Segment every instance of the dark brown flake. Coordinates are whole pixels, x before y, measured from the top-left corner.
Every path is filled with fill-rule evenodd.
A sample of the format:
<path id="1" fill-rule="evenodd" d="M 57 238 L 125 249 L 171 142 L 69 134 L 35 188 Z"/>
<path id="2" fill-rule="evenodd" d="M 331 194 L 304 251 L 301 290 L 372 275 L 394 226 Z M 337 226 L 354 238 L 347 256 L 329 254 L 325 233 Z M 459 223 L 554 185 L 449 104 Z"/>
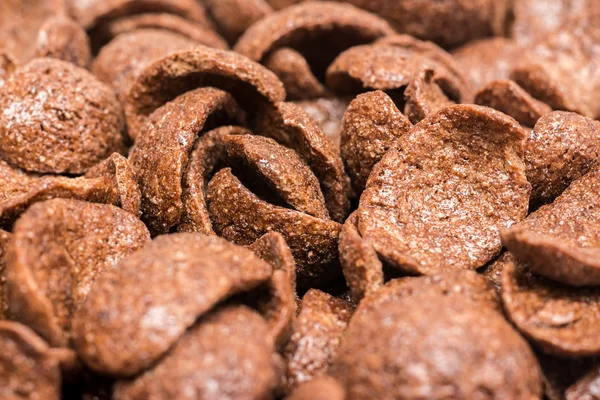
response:
<path id="1" fill-rule="evenodd" d="M 353 300 L 358 303 L 362 298 L 371 294 L 380 289 L 384 282 L 383 266 L 377 254 L 369 242 L 362 238 L 356 226 L 357 216 L 355 212 L 345 222 L 340 233 L 339 244 L 340 262 L 345 279 Z"/>
<path id="2" fill-rule="evenodd" d="M 404 113 L 414 125 L 422 120 L 438 112 L 445 107 L 455 104 L 454 99 L 460 99 L 460 89 L 453 86 L 453 82 L 443 78 L 437 79 L 435 70 L 427 68 L 420 71 L 416 77 L 409 83 L 404 93 L 405 99 Z"/>
<path id="3" fill-rule="evenodd" d="M 340 344 L 340 339 L 352 315 L 353 307 L 347 302 L 315 289 L 310 289 L 303 297 L 298 317 L 294 324 L 292 335 L 286 347 L 284 354 L 287 368 L 286 379 L 286 389 L 289 393 L 298 385 L 304 382 L 309 381 L 326 373 Z"/>
<path id="4" fill-rule="evenodd" d="M 526 216 L 531 188 L 525 177 L 525 167 L 521 158 L 525 133 L 514 119 L 489 108 L 471 105 L 458 105 L 445 108 L 437 114 L 421 122 L 399 140 L 397 147 L 390 149 L 372 171 L 358 209 L 358 232 L 373 245 L 379 256 L 393 267 L 412 274 L 430 274 L 446 269 L 476 269 L 486 264 L 500 252 L 501 246 L 499 231 L 509 227 Z"/>
<path id="5" fill-rule="evenodd" d="M 250 26 L 272 12 L 273 10 L 265 0 L 203 0 L 212 18 L 215 22 L 218 30 L 230 43 L 234 43 L 246 30 Z"/>
<path id="6" fill-rule="evenodd" d="M 34 172 L 79 174 L 85 172 L 91 167 L 106 158 L 112 153 L 125 151 L 123 114 L 120 105 L 110 89 L 85 70 L 63 61 L 45 58 L 35 60 L 15 71 L 0 91 L 0 106 L 3 110 L 0 120 L 0 156 L 12 166 Z"/>
<path id="7" fill-rule="evenodd" d="M 490 107 L 502 112 L 512 117 L 520 123 L 523 127 L 533 128 L 539 119 L 546 114 L 552 112 L 551 107 L 533 98 L 517 84 L 513 81 L 507 80 L 498 80 L 489 83 L 478 92 L 475 97 L 475 103 L 484 106 Z"/>
<path id="8" fill-rule="evenodd" d="M 267 103 L 275 103 L 285 99 L 285 91 L 282 84 L 274 74 L 259 64 L 255 63 L 236 53 L 202 46 L 198 46 L 191 50 L 175 52 L 150 65 L 138 74 L 127 96 L 125 110 L 130 136 L 136 138 L 144 126 L 150 114 L 161 106 L 183 93 L 205 86 L 216 87 L 231 93 L 241 106 L 252 111 Z"/>
<path id="9" fill-rule="evenodd" d="M 600 23 L 600 13 L 591 12 L 573 21 L 566 26 L 546 35 L 527 52 L 525 59 L 515 67 L 510 77 L 534 97 L 550 105 L 553 109 L 572 111 L 591 118 L 600 118 L 600 50 L 600 32 L 597 28 Z"/>
<path id="10" fill-rule="evenodd" d="M 70 19 L 64 16 L 49 18 L 40 28 L 37 39 L 36 57 L 44 57 L 55 58 L 69 62 L 83 68 L 87 68 L 91 60 L 91 52 L 89 39 L 82 27 Z"/>
<path id="11" fill-rule="evenodd" d="M 138 217 L 140 216 L 140 192 L 130 165 L 124 157 L 115 153 L 112 156 L 90 169 L 83 177 L 73 178 L 50 175 L 43 176 L 26 173 L 12 167 L 0 160 L 0 186 L 4 188 L 0 193 L 0 226 L 10 228 L 16 219 L 31 205 L 37 202 L 58 198 L 68 198 L 87 201 L 95 203 L 113 204 Z"/>
<path id="12" fill-rule="evenodd" d="M 431 292 L 429 295 L 403 296 L 362 312 L 359 307 L 350 322 L 329 372 L 335 378 L 346 388 L 348 398 L 355 400 L 380 398 L 427 399 L 453 398 L 457 399 L 490 398 L 494 399 L 513 398 L 535 400 L 541 396 L 539 366 L 527 343 L 497 311 L 460 295 L 449 297 Z"/>
<path id="13" fill-rule="evenodd" d="M 70 346 L 72 318 L 85 301 L 95 281 L 118 263 L 121 259 L 138 250 L 150 240 L 148 230 L 136 217 L 114 206 L 89 203 L 75 200 L 55 199 L 33 205 L 19 219 L 15 225 L 8 249 L 7 278 L 10 312 L 15 319 L 31 327 L 53 346 Z"/>
<path id="14" fill-rule="evenodd" d="M 248 247 L 260 258 L 270 263 L 273 267 L 274 271 L 270 281 L 257 290 L 260 293 L 255 301 L 255 308 L 259 310 L 268 322 L 270 335 L 274 338 L 274 342 L 279 349 L 284 346 L 287 342 L 291 333 L 292 323 L 295 319 L 297 298 L 296 289 L 296 266 L 292 253 L 282 235 L 276 232 L 271 232 L 264 235 Z"/>
<path id="15" fill-rule="evenodd" d="M 229 306 L 215 311 L 201 319 L 182 336 L 168 353 L 152 368 L 130 381 L 121 381 L 116 384 L 114 394 L 115 400 L 125 400 L 170 398 L 177 399 L 186 398 L 239 400 L 264 399 L 271 398 L 278 378 L 274 363 L 272 343 L 269 341 L 268 328 L 262 317 L 255 312 L 243 306 Z"/>
<path id="16" fill-rule="evenodd" d="M 110 21 L 136 14 L 149 13 L 168 13 L 180 16 L 197 23 L 206 26 L 210 25 L 204 6 L 200 2 L 193 0 L 90 0 L 86 1 L 72 0 L 68 0 L 69 14 L 81 25 L 88 31 Z"/>
<path id="17" fill-rule="evenodd" d="M 342 123 L 342 130 L 340 147 L 343 160 L 355 191 L 359 194 L 363 191 L 370 173 L 373 168 L 390 148 L 394 146 L 402 136 L 408 133 L 412 127 L 410 121 L 399 111 L 391 98 L 380 90 L 359 95 L 351 102 L 346 111 Z"/>
<path id="18" fill-rule="evenodd" d="M 522 58 L 523 49 L 517 43 L 510 39 L 502 37 L 494 37 L 473 41 L 455 50 L 452 54 L 457 63 L 461 68 L 466 76 L 470 78 L 474 89 L 479 90 L 491 82 L 498 80 L 505 80 L 509 79 L 513 66 Z"/>
<path id="19" fill-rule="evenodd" d="M 22 399 L 59 400 L 61 396 L 61 374 L 58 360 L 53 354 L 47 343 L 25 326 L 14 322 L 0 321 L 0 372 L 0 393 L 3 399 L 13 400 Z"/>
<path id="20" fill-rule="evenodd" d="M 521 333 L 525 336 L 544 352 L 554 355 L 572 357 L 590 356 L 600 354 L 600 343 L 597 339 L 600 334 L 600 325 L 598 321 L 600 314 L 600 291 L 596 288 L 577 288 L 554 282 L 535 274 L 524 264 L 515 262 L 505 265 L 502 275 L 502 298 L 505 310 L 507 315 Z"/>
<path id="21" fill-rule="evenodd" d="M 500 233 L 503 243 L 516 257 L 520 261 L 527 264 L 534 272 L 556 281 L 575 286 L 600 285 L 600 170 L 594 170 L 576 181 L 551 204 L 542 207 L 530 215 L 525 220 Z"/>
<path id="22" fill-rule="evenodd" d="M 89 367 L 100 373 L 119 376 L 132 376 L 148 368 L 168 352 L 194 323 L 200 317 L 220 302 L 237 293 L 250 290 L 267 281 L 272 274 L 272 267 L 257 257 L 250 251 L 227 242 L 220 238 L 191 233 L 180 233 L 157 237 L 142 250 L 125 259 L 115 268 L 105 271 L 96 281 L 86 301 L 76 314 L 73 324 L 74 340 L 79 355 Z M 263 339 L 271 338 L 264 329 Z"/>
<path id="23" fill-rule="evenodd" d="M 285 237 L 297 263 L 298 284 L 303 287 L 309 287 L 317 282 L 323 283 L 339 274 L 339 269 L 335 264 L 338 253 L 337 247 L 340 224 L 331 220 L 319 218 L 296 210 L 272 204 L 262 200 L 246 188 L 232 172 L 230 168 L 225 168 L 216 173 L 208 185 L 207 192 L 208 208 L 213 226 L 217 234 L 237 244 L 249 244 L 269 231 L 279 232 Z"/>
<path id="24" fill-rule="evenodd" d="M 125 104 L 125 98 L 137 76 L 144 68 L 172 52 L 194 47 L 197 43 L 190 39 L 173 32 L 155 29 L 140 29 L 130 32 L 125 32 L 103 47 L 93 63 L 92 70 L 98 79 L 107 84 L 112 88 L 121 103 Z"/>
<path id="25" fill-rule="evenodd" d="M 597 165 L 600 154 L 599 140 L 600 136 L 600 122 L 573 113 L 556 111 L 541 117 L 526 141 L 524 158 L 526 165 L 527 180 L 532 184 L 532 206 L 549 203 L 566 189 L 572 182 L 581 177 Z"/>

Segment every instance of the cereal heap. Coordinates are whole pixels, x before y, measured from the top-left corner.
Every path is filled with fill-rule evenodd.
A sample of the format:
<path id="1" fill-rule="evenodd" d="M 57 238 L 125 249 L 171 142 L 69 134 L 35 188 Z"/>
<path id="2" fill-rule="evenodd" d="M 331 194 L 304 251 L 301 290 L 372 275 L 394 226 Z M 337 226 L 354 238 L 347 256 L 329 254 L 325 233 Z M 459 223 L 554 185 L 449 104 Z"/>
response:
<path id="1" fill-rule="evenodd" d="M 596 0 L 339 0 L 1 0 L 0 19 L 0 400 L 238 400 L 505 399 L 600 400 L 600 15 Z"/>

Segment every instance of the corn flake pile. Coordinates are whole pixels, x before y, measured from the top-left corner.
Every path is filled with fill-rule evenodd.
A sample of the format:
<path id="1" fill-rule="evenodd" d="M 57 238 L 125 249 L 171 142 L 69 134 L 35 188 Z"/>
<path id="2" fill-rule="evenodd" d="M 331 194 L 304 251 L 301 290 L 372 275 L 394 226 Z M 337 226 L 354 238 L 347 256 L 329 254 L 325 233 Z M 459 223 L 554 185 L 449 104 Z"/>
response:
<path id="1" fill-rule="evenodd" d="M 600 398 L 600 13 L 596 0 L 357 0 L 335 1 L 269 0 L 2 0 L 0 7 L 0 400 L 69 400 L 442 400 L 591 400 Z"/>

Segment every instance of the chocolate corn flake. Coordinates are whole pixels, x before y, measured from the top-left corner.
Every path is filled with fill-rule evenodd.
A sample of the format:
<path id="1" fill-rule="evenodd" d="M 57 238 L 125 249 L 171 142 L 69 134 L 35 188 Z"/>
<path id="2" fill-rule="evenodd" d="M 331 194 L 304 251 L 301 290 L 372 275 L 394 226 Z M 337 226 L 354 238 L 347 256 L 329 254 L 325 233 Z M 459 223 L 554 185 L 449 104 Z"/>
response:
<path id="1" fill-rule="evenodd" d="M 600 354 L 600 345 L 597 339 L 599 332 L 598 315 L 600 315 L 600 291 L 596 288 L 577 288 L 554 282 L 533 273 L 526 264 L 515 262 L 505 266 L 502 275 L 502 298 L 505 312 L 517 329 L 537 347 L 546 353 L 554 355 L 572 357 L 591 356 Z"/>
<path id="2" fill-rule="evenodd" d="M 311 2 L 290 7 L 267 16 L 249 28 L 236 44 L 234 50 L 239 53 L 246 56 L 255 61 L 260 62 L 271 52 L 282 47 L 288 47 L 297 48 L 304 40 L 310 41 L 309 33 L 314 37 L 318 37 L 321 49 L 330 47 L 329 57 L 334 57 L 343 50 L 344 43 L 336 43 L 336 39 L 343 37 L 345 42 L 354 41 L 354 44 L 368 43 L 380 37 L 394 33 L 393 29 L 384 21 L 375 15 L 358 9 L 350 5 L 326 1 L 322 2 Z"/>
<path id="3" fill-rule="evenodd" d="M 68 198 L 92 202 L 116 205 L 136 216 L 140 217 L 140 192 L 130 165 L 124 157 L 116 153 L 99 164 L 91 168 L 83 177 L 73 178 L 49 175 L 44 176 L 29 174 L 12 167 L 0 160 L 0 185 L 3 189 L 0 193 L 0 226 L 10 228 L 16 219 L 31 205 L 35 203 L 56 198 Z"/>
<path id="4" fill-rule="evenodd" d="M 581 177 L 597 165 L 599 150 L 597 143 L 600 132 L 600 122 L 573 113 L 556 111 L 541 117 L 526 141 L 524 158 L 527 168 L 526 172 L 528 180 L 532 185 L 532 197 L 531 201 L 533 205 L 549 203 L 566 189 L 572 182 Z"/>
<path id="5" fill-rule="evenodd" d="M 322 97 L 326 94 L 326 89 L 313 74 L 310 66 L 302 54 L 292 48 L 284 47 L 274 51 L 265 59 L 263 63 L 267 68 L 275 73 L 285 86 L 287 94 L 287 99 L 291 100 L 302 99 L 310 99 Z"/>
<path id="6" fill-rule="evenodd" d="M 550 106 L 533 98 L 517 84 L 513 81 L 507 80 L 498 80 L 489 83 L 478 92 L 475 97 L 475 103 L 484 106 L 490 107 L 502 112 L 512 117 L 524 127 L 532 128 L 542 116 L 551 112 L 552 110 Z"/>
<path id="7" fill-rule="evenodd" d="M 27 327 L 16 322 L 0 321 L 0 371 L 0 393 L 4 399 L 36 399 L 59 400 L 61 396 L 61 374 L 58 360 L 52 353 L 47 343 Z"/>
<path id="8" fill-rule="evenodd" d="M 501 312 L 500 298 L 487 279 L 472 271 L 445 271 L 439 274 L 428 276 L 399 278 L 391 280 L 377 290 L 373 291 L 363 298 L 356 310 L 355 314 L 360 315 L 384 306 L 389 303 L 393 303 L 405 297 L 445 296 L 450 302 L 456 296 L 476 303 L 483 307 L 494 309 Z"/>
<path id="9" fill-rule="evenodd" d="M 89 39 L 82 27 L 70 19 L 62 16 L 49 18 L 40 28 L 37 39 L 36 57 L 44 57 L 55 58 L 69 62 L 83 68 L 87 68 L 91 60 L 91 52 Z"/>
<path id="10" fill-rule="evenodd" d="M 131 32 L 125 32 L 103 47 L 92 65 L 92 70 L 98 79 L 112 87 L 120 102 L 124 105 L 126 96 L 139 73 L 150 64 L 175 51 L 194 47 L 197 43 L 190 39 L 173 32 L 155 29 L 141 29 Z"/>
<path id="11" fill-rule="evenodd" d="M 89 367 L 100 373 L 119 376 L 131 376 L 141 372 L 159 360 L 184 334 L 198 318 L 222 301 L 235 294 L 253 289 L 270 278 L 273 268 L 249 251 L 218 238 L 189 233 L 181 233 L 157 237 L 142 250 L 123 260 L 117 267 L 107 271 L 98 277 L 86 301 L 76 314 L 73 325 L 74 341 L 79 355 Z M 145 283 L 139 284 L 142 276 Z"/>
<path id="12" fill-rule="evenodd" d="M 357 224 L 359 233 L 372 244 L 379 255 L 393 267 L 409 273 L 429 274 L 446 269 L 475 269 L 481 267 L 497 255 L 501 248 L 499 231 L 523 219 L 527 212 L 530 186 L 525 177 L 525 167 L 521 158 L 525 134 L 515 120 L 489 108 L 470 105 L 448 107 L 417 125 L 401 138 L 396 148 L 390 149 L 372 171 L 360 201 Z"/>
<path id="13" fill-rule="evenodd" d="M 341 53 L 328 67 L 326 77 L 328 86 L 338 92 L 359 92 L 363 90 L 385 90 L 404 89 L 409 83 L 418 78 L 419 72 L 426 68 L 434 69 L 438 81 L 445 80 L 457 99 L 466 98 L 470 88 L 467 80 L 462 75 L 451 56 L 432 43 L 419 41 L 406 35 L 396 35 L 385 37 L 370 45 L 355 46 Z"/>
<path id="14" fill-rule="evenodd" d="M 152 368 L 130 381 L 120 381 L 115 385 L 114 398 L 120 400 L 130 400 L 144 398 L 183 398 L 188 397 L 210 399 L 270 399 L 277 381 L 276 370 L 274 365 L 272 344 L 268 339 L 268 328 L 263 318 L 255 312 L 243 306 L 230 306 L 218 309 L 200 320 L 186 332 L 182 332 L 182 336 L 168 353 Z"/>
<path id="15" fill-rule="evenodd" d="M 75 200 L 55 199 L 33 205 L 19 219 L 13 228 L 13 235 L 8 247 L 7 282 L 9 297 L 10 312 L 17 321 L 27 324 L 54 346 L 69 346 L 71 337 L 71 319 L 84 302 L 97 279 L 126 256 L 138 250 L 151 239 L 146 227 L 134 216 L 114 206 L 89 203 Z"/>
<path id="16" fill-rule="evenodd" d="M 105 23 L 100 27 L 93 31 L 92 44 L 94 49 L 99 49 L 113 40 L 119 35 L 130 32 L 147 29 L 165 31 L 183 36 L 197 43 L 211 47 L 225 49 L 229 48 L 226 41 L 209 27 L 186 19 L 177 15 L 166 13 L 145 13 L 121 18 L 116 20 Z M 137 46 L 131 46 L 131 51 L 139 52 L 138 46 L 154 46 L 149 39 L 136 44 Z M 142 68 L 147 65 L 136 66 L 138 68 Z M 169 54 L 165 53 L 160 55 L 162 56 Z M 132 61 L 131 65 L 136 65 Z"/>
<path id="17" fill-rule="evenodd" d="M 309 166 L 319 181 L 329 214 L 334 221 L 343 222 L 347 216 L 350 208 L 349 196 L 350 192 L 350 182 L 345 172 L 341 157 L 324 135 L 317 123 L 298 105 L 286 102 L 280 102 L 266 109 L 257 122 L 255 130 L 266 136 L 274 139 L 283 145 L 294 149 L 298 154 Z"/>
<path id="18" fill-rule="evenodd" d="M 600 47 L 600 30 L 596 29 L 600 21 L 600 13 L 589 13 L 546 35 L 529 50 L 523 60 L 515 66 L 510 77 L 534 97 L 550 105 L 553 109 L 572 111 L 591 118 L 600 118 L 600 90 L 596 89 L 600 86 L 600 59 L 598 55 Z"/>
<path id="19" fill-rule="evenodd" d="M 343 274 L 353 300 L 358 303 L 362 298 L 371 294 L 380 289 L 384 282 L 383 266 L 376 252 L 370 243 L 363 238 L 358 231 L 356 224 L 357 220 L 357 214 L 353 212 L 344 224 L 340 233 L 339 242 L 339 246 L 340 260 Z"/>
<path id="20" fill-rule="evenodd" d="M 346 167 L 354 189 L 357 193 L 361 193 L 373 168 L 390 148 L 394 146 L 402 136 L 408 133 L 412 127 L 410 121 L 399 111 L 391 98 L 380 90 L 359 95 L 351 102 L 346 111 L 342 123 L 342 130 L 340 146 L 342 158 Z"/>
<path id="21" fill-rule="evenodd" d="M 48 19 L 63 14 L 66 9 L 64 0 L 23 0 L 21 1 L 7 1 L 3 2 L 0 12 L 0 36 L 2 39 L 0 46 L 0 51 L 8 53 L 19 63 L 26 63 L 35 56 L 39 30 Z"/>
<path id="22" fill-rule="evenodd" d="M 473 41 L 451 52 L 456 62 L 470 79 L 474 88 L 479 90 L 490 83 L 497 80 L 505 80 L 509 79 L 513 66 L 522 58 L 523 49 L 514 41 L 510 39 L 502 37 L 494 37 Z"/>
<path id="23" fill-rule="evenodd" d="M 218 29 L 229 42 L 233 43 L 245 32 L 247 28 L 273 11 L 269 4 L 264 0 L 203 0 L 212 18 L 216 23 Z"/>
<path id="24" fill-rule="evenodd" d="M 576 181 L 551 204 L 542 207 L 528 216 L 525 220 L 502 232 L 502 240 L 505 246 L 522 262 L 526 263 L 534 272 L 556 281 L 575 286 L 600 285 L 600 264 L 597 260 L 600 253 L 600 178 L 600 171 L 595 170 Z"/>
<path id="25" fill-rule="evenodd" d="M 321 376 L 326 373 L 340 343 L 340 339 L 352 315 L 353 309 L 351 304 L 343 300 L 334 297 L 316 289 L 311 289 L 303 296 L 297 320 L 294 324 L 292 336 L 286 347 L 284 354 L 287 367 L 286 388 L 289 393 L 298 385 Z"/>
<path id="26" fill-rule="evenodd" d="M 236 53 L 199 46 L 191 50 L 175 52 L 150 65 L 139 73 L 128 94 L 125 109 L 130 137 L 135 139 L 143 128 L 150 114 L 163 105 L 181 94 L 203 86 L 213 86 L 229 92 L 244 108 L 255 109 L 265 103 L 274 103 L 284 100 L 285 92 L 282 84 L 272 72 Z"/>
<path id="27" fill-rule="evenodd" d="M 145 221 L 152 232 L 165 233 L 172 227 L 177 225 L 182 216 L 182 181 L 188 165 L 188 160 L 197 136 L 202 130 L 209 117 L 229 121 L 245 121 L 245 115 L 231 95 L 226 92 L 212 88 L 200 88 L 186 93 L 156 110 L 150 117 L 149 121 L 137 141 L 130 154 L 130 160 L 136 172 L 142 193 L 142 208 Z M 200 181 L 194 183 L 202 185 Z M 210 231 L 201 231 L 208 234 Z"/>
<path id="28" fill-rule="evenodd" d="M 455 104 L 452 98 L 456 99 L 460 97 L 460 90 L 453 86 L 452 81 L 441 78 L 437 80 L 434 69 L 423 69 L 418 74 L 409 84 L 404 92 L 405 102 L 404 113 L 414 125 L 422 120 L 436 113 L 446 107 Z"/>
<path id="29" fill-rule="evenodd" d="M 83 26 L 87 31 L 97 27 L 105 22 L 136 14 L 147 13 L 167 13 L 177 15 L 199 24 L 207 26 L 210 26 L 206 11 L 202 3 L 192 0 L 89 0 L 85 1 L 73 0 L 67 0 L 70 15 L 74 18 L 76 22 Z"/>
<path id="30" fill-rule="evenodd" d="M 292 254 L 283 236 L 276 232 L 271 232 L 264 235 L 248 247 L 259 257 L 273 266 L 274 271 L 270 281 L 262 285 L 266 287 L 257 289 L 262 292 L 255 301 L 256 307 L 266 319 L 269 325 L 269 331 L 279 349 L 288 341 L 292 327 L 292 323 L 295 318 L 297 297 L 296 292 L 296 265 Z"/>
<path id="31" fill-rule="evenodd" d="M 525 45 L 530 45 L 545 37 L 558 29 L 568 26 L 574 19 L 584 14 L 593 12 L 595 4 L 593 0 L 531 0 L 515 2 L 513 6 L 514 21 L 510 29 L 510 33 L 514 40 Z"/>
<path id="32" fill-rule="evenodd" d="M 31 172 L 76 174 L 85 172 L 91 167 L 106 158 L 112 153 L 125 151 L 123 114 L 120 105 L 111 90 L 86 71 L 67 62 L 47 58 L 35 60 L 15 71 L 0 91 L 0 106 L 3 110 L 0 120 L 0 156 L 11 165 Z"/>
<path id="33" fill-rule="evenodd" d="M 346 390 L 348 398 L 355 400 L 377 398 L 452 398 L 470 399 L 480 397 L 537 399 L 541 394 L 539 367 L 535 358 L 527 343 L 497 311 L 457 294 L 450 299 L 436 292 L 422 295 L 404 296 L 361 312 L 359 308 L 350 321 L 328 374 L 340 381 Z"/>
<path id="34" fill-rule="evenodd" d="M 338 274 L 339 270 L 336 266 L 338 237 L 341 225 L 331 220 L 318 218 L 296 210 L 272 204 L 262 200 L 244 186 L 237 177 L 233 175 L 230 168 L 225 168 L 216 173 L 209 183 L 207 189 L 208 208 L 214 229 L 217 234 L 237 244 L 249 244 L 267 232 L 274 231 L 281 233 L 285 238 L 296 261 L 299 286 L 306 287 L 317 282 L 325 282 Z"/>
<path id="35" fill-rule="evenodd" d="M 493 35 L 501 35 L 504 31 L 504 26 L 507 22 L 510 2 L 504 1 L 480 0 L 475 3 L 468 0 L 460 0 L 438 3 L 424 3 L 420 1 L 368 0 L 347 0 L 347 2 L 375 13 L 389 21 L 396 30 L 426 40 L 430 40 L 447 47 L 455 46 L 477 38 Z"/>

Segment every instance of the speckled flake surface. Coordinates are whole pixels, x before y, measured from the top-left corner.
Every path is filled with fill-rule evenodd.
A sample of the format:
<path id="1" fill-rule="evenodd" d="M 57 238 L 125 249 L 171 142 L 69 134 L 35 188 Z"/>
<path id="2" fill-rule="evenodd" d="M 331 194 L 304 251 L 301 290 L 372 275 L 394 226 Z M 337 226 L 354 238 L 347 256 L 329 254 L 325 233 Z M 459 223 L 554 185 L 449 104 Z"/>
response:
<path id="1" fill-rule="evenodd" d="M 0 0 L 0 400 L 600 400 L 600 14 L 596 0 Z"/>

